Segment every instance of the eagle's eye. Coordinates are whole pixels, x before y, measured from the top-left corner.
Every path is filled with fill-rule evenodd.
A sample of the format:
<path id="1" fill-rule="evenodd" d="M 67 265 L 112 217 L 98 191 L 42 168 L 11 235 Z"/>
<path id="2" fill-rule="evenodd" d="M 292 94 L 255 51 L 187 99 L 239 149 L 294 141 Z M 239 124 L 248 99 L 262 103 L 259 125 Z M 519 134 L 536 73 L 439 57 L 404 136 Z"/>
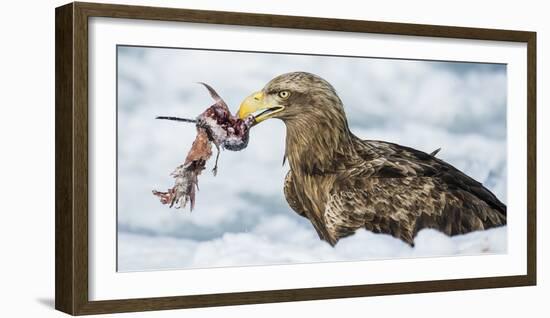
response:
<path id="1" fill-rule="evenodd" d="M 278 96 L 282 99 L 286 99 L 290 96 L 290 92 L 285 90 L 283 91 L 278 92 Z"/>

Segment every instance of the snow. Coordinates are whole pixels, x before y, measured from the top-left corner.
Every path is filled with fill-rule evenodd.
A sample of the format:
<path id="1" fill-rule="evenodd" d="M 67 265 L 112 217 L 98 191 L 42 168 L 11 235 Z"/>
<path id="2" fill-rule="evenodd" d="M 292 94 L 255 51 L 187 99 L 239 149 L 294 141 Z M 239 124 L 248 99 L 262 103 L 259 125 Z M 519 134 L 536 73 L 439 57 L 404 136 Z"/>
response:
<path id="1" fill-rule="evenodd" d="M 354 235 L 343 239 L 334 247 L 320 240 L 310 232 L 288 223 L 280 228 L 290 234 L 287 238 L 280 239 L 279 233 L 266 232 L 261 224 L 250 233 L 226 233 L 218 238 L 203 242 L 164 236 L 146 236 L 124 233 L 119 236 L 119 246 L 121 253 L 118 266 L 126 271 L 239 266 L 296 264 L 301 263 L 370 260 L 421 257 L 446 257 L 456 255 L 469 255 L 506 253 L 506 227 L 497 228 L 450 237 L 435 230 L 429 229 L 421 230 L 415 238 L 415 248 L 387 234 L 377 234 L 361 229 Z M 274 222 L 285 222 L 280 219 Z"/>

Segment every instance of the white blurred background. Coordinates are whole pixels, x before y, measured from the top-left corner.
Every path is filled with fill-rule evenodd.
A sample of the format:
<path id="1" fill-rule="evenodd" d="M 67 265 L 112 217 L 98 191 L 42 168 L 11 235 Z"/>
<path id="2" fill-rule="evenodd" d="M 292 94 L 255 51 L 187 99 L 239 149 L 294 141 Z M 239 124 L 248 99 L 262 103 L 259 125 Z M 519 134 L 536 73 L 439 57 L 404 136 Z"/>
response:
<path id="1" fill-rule="evenodd" d="M 321 241 L 308 221 L 291 211 L 284 198 L 282 186 L 288 167 L 282 167 L 285 132 L 283 123 L 277 120 L 269 120 L 253 128 L 248 148 L 239 152 L 223 151 L 220 157 L 218 176 L 214 177 L 208 168 L 200 177 L 195 211 L 169 209 L 150 193 L 152 189 L 165 190 L 174 183 L 169 173 L 183 161 L 196 133 L 192 124 L 155 120 L 158 114 L 193 118 L 213 103 L 206 90 L 195 82 L 203 81 L 214 87 L 235 112 L 244 96 L 262 88 L 272 78 L 282 73 L 294 71 L 308 71 L 323 77 L 333 85 L 344 103 L 351 130 L 360 137 L 394 142 L 429 152 L 441 147 L 440 157 L 481 182 L 506 203 L 506 65 L 275 54 L 132 47 L 118 47 L 118 271 L 294 263 L 303 262 L 357 260 L 382 258 L 506 252 L 506 227 L 452 238 L 430 230 L 421 231 L 413 248 L 387 235 L 377 235 L 364 231 L 343 240 L 334 248 Z"/>

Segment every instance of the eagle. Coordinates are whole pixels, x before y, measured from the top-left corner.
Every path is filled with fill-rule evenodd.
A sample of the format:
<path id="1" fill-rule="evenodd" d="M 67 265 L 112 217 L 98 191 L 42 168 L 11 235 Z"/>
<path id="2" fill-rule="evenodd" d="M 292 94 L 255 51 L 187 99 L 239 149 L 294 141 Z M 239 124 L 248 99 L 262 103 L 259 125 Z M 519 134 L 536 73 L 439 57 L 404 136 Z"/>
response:
<path id="1" fill-rule="evenodd" d="M 436 151 L 430 154 L 408 147 L 389 142 L 374 140 L 364 140 L 354 135 L 350 130 L 342 101 L 331 84 L 319 76 L 305 72 L 291 72 L 276 77 L 267 83 L 264 88 L 244 99 L 238 110 L 238 117 L 242 119 L 254 114 L 255 125 L 270 118 L 281 119 L 286 127 L 286 142 L 283 162 L 288 159 L 290 169 L 286 175 L 284 183 L 284 195 L 290 207 L 299 215 L 309 220 L 320 238 L 334 247 L 341 238 L 352 235 L 359 229 L 388 234 L 414 246 L 414 238 L 421 229 L 429 228 L 438 230 L 450 236 L 506 225 L 506 206 L 489 190 L 480 183 L 446 162 L 435 157 Z"/>

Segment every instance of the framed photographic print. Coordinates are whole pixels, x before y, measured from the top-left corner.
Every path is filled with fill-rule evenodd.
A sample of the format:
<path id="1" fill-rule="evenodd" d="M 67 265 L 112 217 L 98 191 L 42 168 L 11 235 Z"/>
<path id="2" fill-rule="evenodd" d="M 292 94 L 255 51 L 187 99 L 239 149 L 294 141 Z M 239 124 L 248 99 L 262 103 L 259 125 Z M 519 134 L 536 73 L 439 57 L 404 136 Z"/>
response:
<path id="1" fill-rule="evenodd" d="M 71 3 L 56 9 L 56 309 L 75 315 L 152 310 L 536 285 L 536 34 L 532 32 L 319 18 L 84 3 Z"/>

